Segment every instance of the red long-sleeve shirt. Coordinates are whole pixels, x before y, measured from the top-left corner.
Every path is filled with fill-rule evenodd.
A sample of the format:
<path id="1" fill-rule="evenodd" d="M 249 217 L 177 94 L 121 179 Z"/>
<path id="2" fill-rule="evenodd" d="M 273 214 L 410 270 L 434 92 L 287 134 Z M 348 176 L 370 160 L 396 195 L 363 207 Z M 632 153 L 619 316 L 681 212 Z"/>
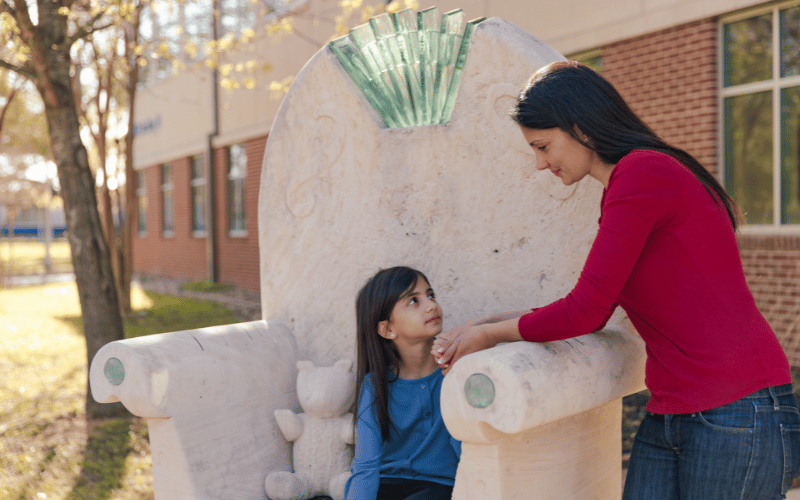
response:
<path id="1" fill-rule="evenodd" d="M 648 150 L 635 150 L 623 158 L 613 170 L 602 200 L 599 230 L 576 286 L 566 297 L 521 317 L 518 326 L 523 339 L 538 342 L 565 339 L 595 331 L 603 326 L 618 303 L 625 310 L 646 344 L 646 384 L 652 395 L 647 407 L 650 412 L 666 414 L 691 413 L 727 404 L 762 388 L 791 382 L 788 361 L 774 333 L 758 309 L 746 283 L 736 240 L 728 215 L 693 174 L 681 162 L 666 154 Z"/>

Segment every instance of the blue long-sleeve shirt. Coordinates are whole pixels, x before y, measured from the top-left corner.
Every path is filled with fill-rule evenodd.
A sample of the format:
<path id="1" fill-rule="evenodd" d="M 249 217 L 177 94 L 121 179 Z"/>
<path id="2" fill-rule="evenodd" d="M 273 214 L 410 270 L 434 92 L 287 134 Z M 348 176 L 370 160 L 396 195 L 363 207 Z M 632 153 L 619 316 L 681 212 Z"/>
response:
<path id="1" fill-rule="evenodd" d="M 440 409 L 440 393 L 444 376 L 439 368 L 434 373 L 420 379 L 408 380 L 397 378 L 389 383 L 389 412 L 392 423 L 389 441 L 383 442 L 381 436 L 380 427 L 373 409 L 372 377 L 368 374 L 363 381 L 359 402 L 355 441 L 355 453 L 351 468 L 351 476 L 345 486 L 345 500 L 375 500 L 381 478 L 424 480 L 453 486 L 460 453 L 460 443 L 451 437 L 443 422 Z"/>

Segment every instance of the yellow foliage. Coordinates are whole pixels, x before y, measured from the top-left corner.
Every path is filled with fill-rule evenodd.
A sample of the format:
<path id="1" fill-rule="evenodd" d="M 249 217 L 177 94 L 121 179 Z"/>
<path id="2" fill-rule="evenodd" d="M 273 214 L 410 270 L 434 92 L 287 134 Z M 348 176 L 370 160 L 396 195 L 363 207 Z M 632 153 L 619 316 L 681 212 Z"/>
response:
<path id="1" fill-rule="evenodd" d="M 57 10 L 58 14 L 62 16 L 66 16 L 68 15 L 70 11 L 69 7 L 63 6 Z"/>
<path id="2" fill-rule="evenodd" d="M 120 15 L 127 18 L 135 11 L 135 5 L 131 2 L 124 2 L 119 5 Z"/>
<path id="3" fill-rule="evenodd" d="M 138 65 L 142 67 L 147 66 L 148 62 L 146 58 L 138 58 Z"/>
<path id="4" fill-rule="evenodd" d="M 224 37 L 219 40 L 218 45 L 219 49 L 223 51 L 230 50 L 234 45 L 234 35 L 231 33 L 227 33 Z"/>
<path id="5" fill-rule="evenodd" d="M 244 84 L 247 89 L 251 89 L 255 88 L 256 84 L 256 80 L 253 78 L 245 78 L 244 80 Z"/>
<path id="6" fill-rule="evenodd" d="M 3 12 L 0 15 L 0 30 L 4 35 L 14 33 L 17 31 L 16 23 L 13 17 L 9 13 Z"/>
<path id="7" fill-rule="evenodd" d="M 248 60 L 245 64 L 245 66 L 248 72 L 253 72 L 257 64 L 256 60 L 252 59 Z"/>
<path id="8" fill-rule="evenodd" d="M 292 21 L 287 17 L 285 17 L 281 19 L 280 24 L 281 30 L 286 33 L 289 34 L 294 32 L 294 25 Z"/>
<path id="9" fill-rule="evenodd" d="M 344 36 L 348 34 L 349 28 L 347 24 L 345 16 L 341 15 L 340 16 L 336 16 L 335 20 L 336 24 L 335 31 L 337 37 Z"/>
<path id="10" fill-rule="evenodd" d="M 240 87 L 239 82 L 234 78 L 225 78 L 221 80 L 220 85 L 229 92 Z"/>
<path id="11" fill-rule="evenodd" d="M 196 42 L 190 41 L 185 44 L 184 49 L 189 56 L 191 58 L 193 58 L 197 55 L 198 51 L 198 46 Z"/>
<path id="12" fill-rule="evenodd" d="M 271 91 L 271 98 L 279 99 L 283 97 L 288 91 L 294 78 L 293 76 L 285 77 L 281 82 L 276 81 L 272 81 L 269 86 L 269 90 Z"/>
<path id="13" fill-rule="evenodd" d="M 144 53 L 145 49 L 145 46 L 143 45 L 137 45 L 134 50 L 135 55 L 140 56 Z"/>
<path id="14" fill-rule="evenodd" d="M 364 0 L 342 0 L 339 4 L 344 12 L 351 12 L 359 8 L 362 4 Z"/>
<path id="15" fill-rule="evenodd" d="M 370 18 L 374 16 L 376 12 L 375 13 L 376 9 L 372 6 L 368 5 L 363 8 L 361 22 L 364 23 L 368 22 Z"/>
<path id="16" fill-rule="evenodd" d="M 156 50 L 156 54 L 161 57 L 168 58 L 172 57 L 171 56 L 169 45 L 167 42 L 163 42 L 158 45 L 158 46 Z"/>
<path id="17" fill-rule="evenodd" d="M 235 70 L 240 73 L 244 70 L 244 64 L 242 63 L 237 63 L 235 67 Z"/>

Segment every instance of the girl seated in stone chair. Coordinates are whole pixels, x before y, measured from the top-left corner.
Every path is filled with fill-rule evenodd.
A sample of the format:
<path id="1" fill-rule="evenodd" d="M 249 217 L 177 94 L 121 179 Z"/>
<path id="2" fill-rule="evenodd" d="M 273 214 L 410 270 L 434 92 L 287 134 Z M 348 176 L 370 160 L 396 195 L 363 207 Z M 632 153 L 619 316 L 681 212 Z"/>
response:
<path id="1" fill-rule="evenodd" d="M 442 330 L 442 310 L 428 281 L 423 273 L 407 267 L 395 267 L 380 271 L 363 286 L 356 299 L 358 364 L 357 371 L 357 410 L 354 414 L 355 438 L 355 454 L 351 468 L 352 474 L 345 487 L 345 500 L 429 500 L 450 499 L 460 452 L 460 443 L 451 437 L 444 424 L 440 410 L 440 394 L 443 374 L 431 352 L 434 339 Z"/>

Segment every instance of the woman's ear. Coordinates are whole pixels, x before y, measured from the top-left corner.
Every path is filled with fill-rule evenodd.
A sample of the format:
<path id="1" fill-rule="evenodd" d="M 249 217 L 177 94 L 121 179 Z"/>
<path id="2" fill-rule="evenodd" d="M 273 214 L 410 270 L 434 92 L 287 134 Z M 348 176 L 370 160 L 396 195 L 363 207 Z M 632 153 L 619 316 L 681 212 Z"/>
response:
<path id="1" fill-rule="evenodd" d="M 577 125 L 574 125 L 574 130 L 580 139 L 582 143 L 586 146 L 594 147 L 593 141 L 582 131 L 580 129 Z"/>
<path id="2" fill-rule="evenodd" d="M 389 320 L 384 320 L 379 322 L 378 327 L 378 334 L 382 337 L 388 339 L 394 338 L 394 334 L 391 330 L 389 324 Z"/>

